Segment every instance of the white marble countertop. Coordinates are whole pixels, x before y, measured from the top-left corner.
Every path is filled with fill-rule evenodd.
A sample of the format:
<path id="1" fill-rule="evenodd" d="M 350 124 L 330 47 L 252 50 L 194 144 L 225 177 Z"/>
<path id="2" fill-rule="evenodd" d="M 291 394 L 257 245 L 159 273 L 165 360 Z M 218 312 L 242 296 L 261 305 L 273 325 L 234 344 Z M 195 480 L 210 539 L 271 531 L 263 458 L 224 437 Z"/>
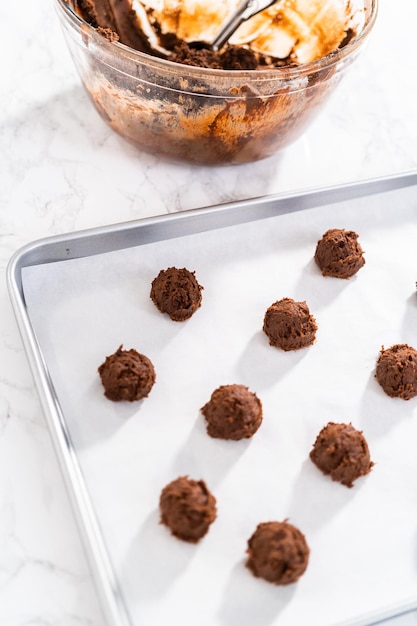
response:
<path id="1" fill-rule="evenodd" d="M 48 235 L 267 194 L 335 184 L 398 173 L 417 168 L 416 77 L 411 65 L 417 57 L 417 6 L 414 0 L 382 1 L 377 23 L 365 50 L 309 131 L 284 153 L 255 164 L 216 168 L 173 164 L 136 151 L 106 127 L 89 102 L 71 62 L 51 0 L 23 0 L 19 3 L 4 3 L 0 6 L 2 75 L 0 98 L 0 267 L 3 278 L 0 287 L 0 624 L 6 626 L 105 626 L 100 611 L 46 423 L 41 410 L 8 297 L 4 273 L 10 256 L 23 244 Z M 390 626 L 411 626 L 417 624 L 417 615 L 412 613 L 389 622 Z"/>

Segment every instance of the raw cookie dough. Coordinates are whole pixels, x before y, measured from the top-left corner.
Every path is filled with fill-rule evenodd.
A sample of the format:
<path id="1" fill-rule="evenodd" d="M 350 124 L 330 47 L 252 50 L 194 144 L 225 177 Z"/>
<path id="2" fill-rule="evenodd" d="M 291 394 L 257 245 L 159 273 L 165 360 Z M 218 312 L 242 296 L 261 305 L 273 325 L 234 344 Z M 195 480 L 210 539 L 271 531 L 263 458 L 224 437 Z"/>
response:
<path id="1" fill-rule="evenodd" d="M 206 420 L 208 434 L 212 437 L 216 438 L 236 440 L 252 437 L 261 425 L 263 417 L 262 403 L 258 397 L 245 386 L 240 384 L 222 385 L 213 392 L 209 401 L 203 406 L 201 410 Z"/>
<path id="2" fill-rule="evenodd" d="M 143 0 L 139 3 L 128 0 L 109 1 L 105 0 L 66 0 L 80 16 L 112 41 L 117 41 L 153 56 L 162 56 L 174 61 L 203 67 L 228 68 L 228 64 L 224 62 L 223 46 L 218 52 L 209 45 L 220 31 L 225 21 L 231 17 L 236 10 L 237 4 L 235 0 L 214 0 L 205 3 L 198 0 L 161 1 L 157 3 L 150 0 Z M 245 61 L 245 51 L 255 59 L 242 69 L 250 69 L 298 65 L 314 61 L 343 46 L 355 35 L 352 17 L 364 8 L 360 5 L 353 10 L 349 0 L 339 0 L 335 2 L 307 2 L 300 0 L 287 0 L 263 11 L 245 22 L 230 38 L 230 42 L 225 45 L 226 51 L 236 47 Z M 178 55 L 178 47 L 183 50 L 183 55 Z"/>
<path id="3" fill-rule="evenodd" d="M 198 542 L 208 531 L 210 525 L 215 519 L 217 514 L 215 497 L 209 491 L 204 481 L 195 481 L 186 476 L 182 476 L 165 486 L 160 495 L 160 502 L 161 522 L 170 528 L 173 535 L 182 540 L 194 543 Z"/>
<path id="4" fill-rule="evenodd" d="M 304 573 L 308 565 L 310 550 L 305 537 L 298 528 L 297 528 L 285 520 L 281 522 L 273 521 L 259 524 L 248 542 L 248 559 L 246 564 L 253 574 L 277 585 L 285 585 L 296 582 Z"/>
<path id="5" fill-rule="evenodd" d="M 156 375 L 152 362 L 145 355 L 138 353 L 135 349 L 123 350 L 122 344 L 115 353 L 106 357 L 105 361 L 99 366 L 98 371 L 105 390 L 105 396 L 112 401 L 132 401 L 140 400 L 148 396 L 156 380 Z"/>
<path id="6" fill-rule="evenodd" d="M 396 344 L 387 349 L 382 348 L 376 366 L 376 378 L 386 394 L 391 397 L 397 397 L 405 400 L 409 400 L 417 395 L 417 351 L 412 347 L 406 344 Z"/>
<path id="7" fill-rule="evenodd" d="M 374 464 L 371 460 L 368 445 L 362 432 L 357 430 L 350 424 L 337 423 L 329 422 L 320 432 L 310 453 L 311 461 L 326 475 L 330 475 L 333 481 L 337 481 L 350 488 L 356 479 L 369 473 Z"/>
<path id="8" fill-rule="evenodd" d="M 317 244 L 314 258 L 321 271 L 323 276 L 330 276 L 344 279 L 348 279 L 358 272 L 361 267 L 365 264 L 362 248 L 358 241 L 358 234 L 350 230 L 336 229 L 327 230 Z"/>
<path id="9" fill-rule="evenodd" d="M 264 317 L 263 330 L 269 338 L 269 344 L 285 351 L 296 350 L 307 347 L 314 343 L 317 329 L 316 321 L 310 312 L 306 302 L 296 302 L 290 298 L 284 298 L 272 304 L 267 310 Z"/>
<path id="10" fill-rule="evenodd" d="M 165 270 L 161 270 L 158 275 L 152 282 L 150 296 L 158 310 L 169 315 L 172 320 L 177 321 L 183 321 L 191 317 L 197 309 L 201 306 L 202 298 L 201 292 L 203 287 L 199 285 L 195 276 L 195 272 L 191 272 L 185 268 L 179 269 L 171 267 Z"/>

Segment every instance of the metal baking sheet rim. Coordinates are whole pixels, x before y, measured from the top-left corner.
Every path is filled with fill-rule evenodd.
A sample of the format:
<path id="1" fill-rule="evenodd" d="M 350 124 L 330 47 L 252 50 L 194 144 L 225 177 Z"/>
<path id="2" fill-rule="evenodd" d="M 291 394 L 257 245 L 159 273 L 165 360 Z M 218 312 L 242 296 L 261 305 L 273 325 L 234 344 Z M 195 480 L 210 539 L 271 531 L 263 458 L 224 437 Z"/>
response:
<path id="1" fill-rule="evenodd" d="M 25 267 L 85 257 L 196 233 L 207 231 L 341 202 L 411 186 L 417 185 L 417 170 L 395 175 L 365 180 L 348 184 L 284 194 L 271 195 L 244 201 L 239 201 L 95 228 L 44 238 L 25 245 L 14 253 L 7 266 L 7 284 L 11 302 L 39 397 L 48 425 L 75 516 L 83 544 L 96 586 L 105 618 L 110 626 L 134 626 L 130 619 L 114 572 L 107 551 L 78 462 L 76 453 L 50 375 L 27 310 L 22 281 L 22 271 Z M 417 595 L 399 605 L 391 606 L 353 620 L 338 623 L 333 626 L 370 626 L 417 609 Z"/>

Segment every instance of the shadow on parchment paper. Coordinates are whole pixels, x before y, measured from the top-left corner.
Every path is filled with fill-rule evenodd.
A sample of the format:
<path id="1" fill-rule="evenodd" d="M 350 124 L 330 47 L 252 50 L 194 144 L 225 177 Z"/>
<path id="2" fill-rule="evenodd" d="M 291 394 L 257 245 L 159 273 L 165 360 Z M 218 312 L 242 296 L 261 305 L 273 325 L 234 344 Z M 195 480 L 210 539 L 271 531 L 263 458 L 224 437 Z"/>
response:
<path id="1" fill-rule="evenodd" d="M 294 368 L 307 354 L 307 350 L 290 351 L 286 352 L 278 348 L 269 345 L 267 335 L 261 330 L 252 336 L 240 358 L 237 364 L 237 369 L 241 378 L 240 382 L 247 385 L 253 391 L 258 391 L 269 388 L 285 377 L 286 373 Z"/>
<path id="2" fill-rule="evenodd" d="M 301 528 L 302 522 L 308 515 L 308 525 L 310 530 L 322 528 L 349 503 L 359 492 L 365 481 L 366 477 L 360 479 L 355 483 L 353 489 L 332 480 L 329 476 L 324 475 L 313 463 L 308 455 L 301 468 L 292 491 L 292 498 L 288 507 L 288 520 Z"/>
<path id="3" fill-rule="evenodd" d="M 358 276 L 354 276 L 347 280 L 328 276 L 323 276 L 313 257 L 305 266 L 295 287 L 293 299 L 300 301 L 306 301 L 310 309 L 311 314 L 315 317 L 320 331 L 320 320 L 316 313 L 323 309 L 336 300 L 345 289 L 349 288 Z"/>
<path id="4" fill-rule="evenodd" d="M 78 449 L 86 449 L 100 441 L 104 441 L 109 439 L 118 431 L 125 426 L 128 421 L 135 415 L 139 413 L 144 402 L 146 402 L 147 398 L 134 402 L 114 402 L 108 399 L 104 395 L 104 389 L 97 374 L 97 380 L 93 380 L 83 402 L 83 415 L 88 417 L 85 419 L 76 419 L 72 420 L 70 425 L 72 437 Z M 70 415 L 77 415 L 77 410 L 71 410 Z M 68 403 L 72 400 L 68 398 Z"/>
<path id="5" fill-rule="evenodd" d="M 169 588 L 187 568 L 196 552 L 195 545 L 174 539 L 168 528 L 160 523 L 160 514 L 159 509 L 155 509 L 147 518 L 139 530 L 128 551 L 128 555 L 121 569 L 120 576 L 121 586 L 125 591 L 129 598 L 134 598 L 134 602 L 139 606 L 142 604 L 146 605 L 149 600 L 153 601 L 164 596 Z"/>
<path id="6" fill-rule="evenodd" d="M 211 437 L 207 434 L 204 416 L 200 413 L 187 439 L 181 448 L 177 452 L 172 470 L 173 476 L 188 475 L 197 480 L 207 476 L 208 487 L 212 490 L 223 480 L 230 470 L 251 445 L 252 439 L 246 439 L 238 441 L 228 441 Z"/>
<path id="7" fill-rule="evenodd" d="M 296 591 L 296 585 L 291 585 L 279 587 L 260 579 L 255 578 L 245 565 L 245 561 L 240 561 L 233 569 L 226 587 L 218 615 L 220 626 L 267 626 L 271 624 L 278 618 L 279 624 L 279 615 L 291 601 Z"/>

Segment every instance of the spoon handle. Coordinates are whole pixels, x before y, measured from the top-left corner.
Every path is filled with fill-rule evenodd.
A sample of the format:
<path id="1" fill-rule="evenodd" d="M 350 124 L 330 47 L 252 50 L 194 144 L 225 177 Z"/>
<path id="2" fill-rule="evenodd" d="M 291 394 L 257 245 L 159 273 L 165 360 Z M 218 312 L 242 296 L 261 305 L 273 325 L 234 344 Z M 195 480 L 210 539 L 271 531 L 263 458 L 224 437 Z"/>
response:
<path id="1" fill-rule="evenodd" d="M 226 20 L 221 29 L 211 44 L 212 49 L 216 51 L 221 49 L 241 24 L 248 19 L 276 3 L 279 0 L 242 0 L 233 14 Z"/>

